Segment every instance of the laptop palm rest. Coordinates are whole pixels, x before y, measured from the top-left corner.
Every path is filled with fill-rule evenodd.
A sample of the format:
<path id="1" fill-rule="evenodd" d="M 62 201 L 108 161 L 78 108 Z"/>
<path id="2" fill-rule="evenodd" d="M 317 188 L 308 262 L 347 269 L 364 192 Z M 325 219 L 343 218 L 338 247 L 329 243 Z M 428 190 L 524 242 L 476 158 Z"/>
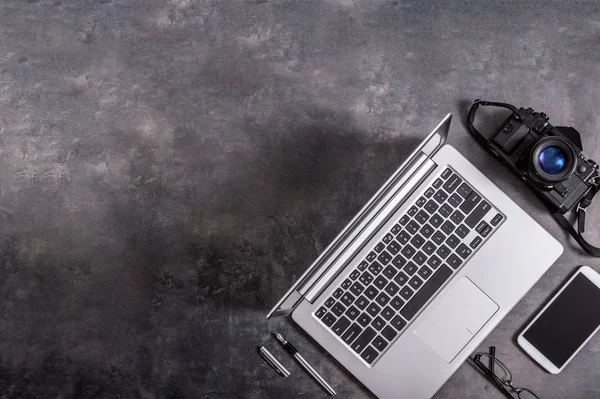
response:
<path id="1" fill-rule="evenodd" d="M 414 334 L 449 364 L 495 313 L 499 309 L 498 305 L 466 277 L 462 277 L 447 294 L 443 296 L 442 301 L 433 308 L 417 326 Z"/>

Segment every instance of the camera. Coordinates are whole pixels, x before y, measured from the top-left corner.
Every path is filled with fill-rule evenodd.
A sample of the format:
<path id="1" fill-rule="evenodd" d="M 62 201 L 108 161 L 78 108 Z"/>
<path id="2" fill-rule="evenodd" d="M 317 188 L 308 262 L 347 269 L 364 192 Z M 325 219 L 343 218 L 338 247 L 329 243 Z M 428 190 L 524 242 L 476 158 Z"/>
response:
<path id="1" fill-rule="evenodd" d="M 575 208 L 589 192 L 597 187 L 599 176 L 597 163 L 583 156 L 580 134 L 573 127 L 557 127 L 550 125 L 547 114 L 535 112 L 532 108 L 517 108 L 508 104 L 485 102 L 477 99 L 469 115 L 469 129 L 478 133 L 472 125 L 475 111 L 478 105 L 496 105 L 511 109 L 512 113 L 496 130 L 488 139 L 482 139 L 487 150 L 517 174 L 526 182 L 559 213 L 565 213 Z"/>

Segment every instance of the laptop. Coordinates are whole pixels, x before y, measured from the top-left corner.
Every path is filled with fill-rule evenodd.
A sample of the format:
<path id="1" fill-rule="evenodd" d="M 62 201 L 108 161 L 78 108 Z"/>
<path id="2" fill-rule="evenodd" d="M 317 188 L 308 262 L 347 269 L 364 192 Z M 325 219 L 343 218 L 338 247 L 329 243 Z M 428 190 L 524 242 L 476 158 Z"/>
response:
<path id="1" fill-rule="evenodd" d="M 266 317 L 289 316 L 372 392 L 380 398 L 431 398 L 492 330 L 561 255 L 564 247 L 548 233 L 454 148 L 446 143 L 452 115 L 448 114 L 376 193 L 272 309 Z"/>

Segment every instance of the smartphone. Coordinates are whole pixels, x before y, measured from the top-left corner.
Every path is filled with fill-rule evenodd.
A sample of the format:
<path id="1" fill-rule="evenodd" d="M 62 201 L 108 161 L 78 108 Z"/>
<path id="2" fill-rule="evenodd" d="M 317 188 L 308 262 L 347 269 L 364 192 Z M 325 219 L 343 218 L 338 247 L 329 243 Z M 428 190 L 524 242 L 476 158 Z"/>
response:
<path id="1" fill-rule="evenodd" d="M 588 266 L 582 266 L 564 285 L 550 301 L 526 327 L 518 337 L 517 341 L 521 348 L 550 373 L 557 374 L 563 370 L 566 366 L 600 328 L 600 275 Z"/>

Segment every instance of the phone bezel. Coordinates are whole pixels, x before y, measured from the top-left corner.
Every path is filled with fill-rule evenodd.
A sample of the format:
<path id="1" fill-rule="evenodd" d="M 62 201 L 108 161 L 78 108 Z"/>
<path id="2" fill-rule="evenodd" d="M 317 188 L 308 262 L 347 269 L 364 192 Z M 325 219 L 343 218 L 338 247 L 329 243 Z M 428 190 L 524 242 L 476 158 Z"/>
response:
<path id="1" fill-rule="evenodd" d="M 598 273 L 588 266 L 581 266 L 561 288 L 527 326 L 523 330 L 519 335 L 517 339 L 517 342 L 525 352 L 549 372 L 553 374 L 557 374 L 561 372 L 579 352 L 591 339 L 600 329 L 600 325 L 593 331 L 587 339 L 586 339 L 560 368 L 556 367 L 548 358 L 523 337 L 528 330 L 553 302 L 560 296 L 564 289 L 570 285 L 577 275 L 582 274 L 592 282 L 600 289 L 600 274 Z"/>

